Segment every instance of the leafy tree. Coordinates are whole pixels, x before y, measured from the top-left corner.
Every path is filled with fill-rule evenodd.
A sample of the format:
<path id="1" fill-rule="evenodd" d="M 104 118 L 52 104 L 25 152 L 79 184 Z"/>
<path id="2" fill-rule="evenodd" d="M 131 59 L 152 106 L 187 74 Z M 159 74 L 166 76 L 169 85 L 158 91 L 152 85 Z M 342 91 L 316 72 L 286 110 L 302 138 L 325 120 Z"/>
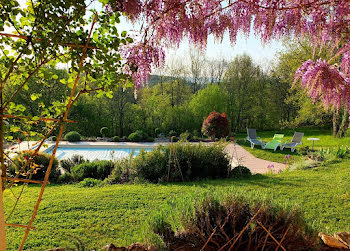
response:
<path id="1" fill-rule="evenodd" d="M 207 86 L 207 87 L 203 89 L 198 91 L 192 98 L 188 105 L 190 110 L 193 115 L 192 119 L 194 127 L 193 126 L 192 130 L 198 130 L 200 127 L 203 121 L 207 116 L 210 112 L 214 110 L 222 113 L 223 112 L 228 111 L 227 101 L 228 97 L 228 93 L 217 85 L 212 84 Z"/>
<path id="2" fill-rule="evenodd" d="M 227 118 L 225 113 L 221 114 L 215 111 L 212 111 L 204 121 L 202 127 L 202 133 L 207 136 L 214 140 L 216 138 L 222 138 L 228 136 L 230 130 L 229 126 L 229 122 Z"/>

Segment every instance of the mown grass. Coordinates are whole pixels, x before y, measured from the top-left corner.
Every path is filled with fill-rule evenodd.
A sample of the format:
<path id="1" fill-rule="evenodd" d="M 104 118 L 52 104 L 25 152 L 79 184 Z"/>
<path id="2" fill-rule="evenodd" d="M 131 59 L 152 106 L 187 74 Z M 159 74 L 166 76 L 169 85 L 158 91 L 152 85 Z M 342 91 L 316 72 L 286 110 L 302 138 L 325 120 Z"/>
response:
<path id="1" fill-rule="evenodd" d="M 154 219 L 154 215 L 163 211 L 171 212 L 175 220 L 182 216 L 181 209 L 189 197 L 199 199 L 208 194 L 215 194 L 220 197 L 233 194 L 251 199 L 268 200 L 282 207 L 292 208 L 296 206 L 300 208 L 307 223 L 316 230 L 330 233 L 350 230 L 350 166 L 348 160 L 329 166 L 311 170 L 286 172 L 279 174 L 257 175 L 247 179 L 231 179 L 204 181 L 190 183 L 118 185 L 90 188 L 81 188 L 76 185 L 48 185 L 35 224 L 36 229 L 31 231 L 25 248 L 29 250 L 43 250 L 54 247 L 74 247 L 74 243 L 78 240 L 83 243 L 88 250 L 100 248 L 111 242 L 117 245 L 126 245 L 136 242 L 145 242 L 150 236 L 145 225 L 150 220 Z M 13 223 L 24 224 L 28 221 L 40 188 L 31 184 L 24 192 L 23 199 L 9 222 Z M 7 228 L 9 250 L 15 250 L 18 246 L 23 233 L 23 229 Z M 5 190 L 5 210 L 7 215 L 15 202 L 9 190 Z M 14 192 L 20 192 L 20 187 L 15 187 Z"/>
<path id="2" fill-rule="evenodd" d="M 299 148 L 308 146 L 311 150 L 312 145 L 312 141 L 307 140 L 307 138 L 319 138 L 320 140 L 315 142 L 314 149 L 329 148 L 336 148 L 340 146 L 350 146 L 350 137 L 338 138 L 333 137 L 330 130 L 306 129 L 297 129 L 294 131 L 303 132 L 304 134 L 303 141 L 302 145 L 297 147 L 297 150 L 293 153 L 291 153 L 290 149 L 284 149 L 282 152 L 279 148 L 275 152 L 272 150 L 263 150 L 260 146 L 256 146 L 252 150 L 249 142 L 244 141 L 247 135 L 248 134 L 238 134 L 236 137 L 240 145 L 251 153 L 256 157 L 263 159 L 284 163 L 286 160 L 286 155 L 290 154 L 291 156 L 290 162 L 299 161 L 304 158 L 297 153 Z M 257 135 L 265 142 L 269 142 L 273 138 L 274 134 L 279 133 L 284 134 L 284 140 L 281 142 L 289 141 L 293 138 L 294 130 L 282 130 L 278 131 L 257 131 Z"/>

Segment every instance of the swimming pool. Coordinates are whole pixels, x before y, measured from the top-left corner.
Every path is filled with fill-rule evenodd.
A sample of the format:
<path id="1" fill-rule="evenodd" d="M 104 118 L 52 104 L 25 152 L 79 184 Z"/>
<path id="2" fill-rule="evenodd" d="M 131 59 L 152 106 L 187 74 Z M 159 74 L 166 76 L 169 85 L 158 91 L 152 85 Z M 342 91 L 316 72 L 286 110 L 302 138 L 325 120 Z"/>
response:
<path id="1" fill-rule="evenodd" d="M 141 150 L 147 151 L 151 151 L 151 148 L 141 148 L 111 147 L 105 146 L 107 147 L 85 146 L 73 147 L 59 146 L 57 149 L 56 156 L 58 160 L 70 158 L 74 155 L 78 155 L 82 156 L 87 160 L 93 161 L 94 160 L 116 160 L 129 157 L 132 152 L 134 156 L 139 154 Z M 53 145 L 44 151 L 45 152 L 51 154 L 54 147 Z"/>

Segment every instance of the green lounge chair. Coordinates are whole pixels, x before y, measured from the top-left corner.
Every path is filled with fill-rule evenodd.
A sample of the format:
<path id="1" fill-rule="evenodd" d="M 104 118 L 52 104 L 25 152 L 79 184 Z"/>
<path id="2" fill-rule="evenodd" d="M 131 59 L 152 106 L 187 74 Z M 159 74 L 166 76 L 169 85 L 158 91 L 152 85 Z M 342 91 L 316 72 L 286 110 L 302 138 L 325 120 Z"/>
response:
<path id="1" fill-rule="evenodd" d="M 304 135 L 304 133 L 299 132 L 295 132 L 292 140 L 290 141 L 292 142 L 286 142 L 283 144 L 281 144 L 280 149 L 283 150 L 285 148 L 290 148 L 292 153 L 293 152 L 294 152 L 296 148 L 297 145 L 302 144 L 302 139 Z"/>
<path id="2" fill-rule="evenodd" d="M 268 142 L 265 146 L 264 149 L 270 149 L 276 151 L 276 150 L 281 144 L 282 140 L 284 136 L 283 134 L 275 134 L 272 140 L 273 141 Z"/>

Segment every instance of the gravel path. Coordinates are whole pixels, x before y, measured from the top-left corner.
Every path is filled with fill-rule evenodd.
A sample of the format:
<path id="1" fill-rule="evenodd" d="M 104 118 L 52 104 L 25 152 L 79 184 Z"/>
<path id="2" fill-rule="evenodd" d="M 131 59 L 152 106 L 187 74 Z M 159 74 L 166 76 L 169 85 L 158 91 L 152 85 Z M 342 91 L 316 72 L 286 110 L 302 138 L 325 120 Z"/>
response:
<path id="1" fill-rule="evenodd" d="M 253 174 L 260 173 L 266 173 L 270 171 L 271 170 L 273 170 L 273 172 L 279 172 L 279 170 L 283 170 L 285 167 L 285 165 L 281 163 L 270 161 L 265 160 L 254 157 L 253 155 L 242 147 L 237 144 L 230 144 L 226 147 L 226 151 L 232 156 L 234 160 L 234 164 L 232 165 L 237 166 L 239 162 L 241 166 L 242 165 L 250 169 Z"/>

